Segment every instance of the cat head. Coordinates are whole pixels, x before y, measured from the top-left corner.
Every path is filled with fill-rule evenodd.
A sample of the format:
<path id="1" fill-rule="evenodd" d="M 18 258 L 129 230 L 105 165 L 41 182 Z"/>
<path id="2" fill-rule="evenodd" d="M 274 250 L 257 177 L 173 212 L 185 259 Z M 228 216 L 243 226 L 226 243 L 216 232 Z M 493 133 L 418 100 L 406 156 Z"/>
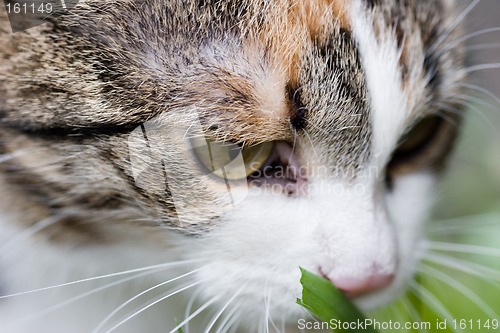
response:
<path id="1" fill-rule="evenodd" d="M 54 243 L 126 242 L 109 229 L 132 234 L 154 230 L 154 240 L 145 237 L 144 243 L 157 242 L 160 251 L 176 247 L 184 257 L 202 259 L 206 265 L 195 277 L 202 283 L 204 295 L 226 302 L 231 298 L 249 313 L 261 314 L 267 299 L 272 314 L 300 315 L 295 298 L 300 295 L 299 266 L 324 276 L 366 310 L 395 298 L 411 277 L 420 251 L 421 231 L 435 192 L 435 185 L 453 141 L 459 120 L 456 112 L 464 78 L 462 50 L 453 42 L 459 33 L 450 1 L 192 1 L 84 1 L 71 12 L 52 19 L 50 23 L 12 36 L 3 28 L 0 38 L 6 60 L 0 64 L 2 150 L 13 155 L 2 167 L 10 183 L 24 191 L 30 206 L 45 215 L 60 216 L 61 222 L 44 231 Z"/>

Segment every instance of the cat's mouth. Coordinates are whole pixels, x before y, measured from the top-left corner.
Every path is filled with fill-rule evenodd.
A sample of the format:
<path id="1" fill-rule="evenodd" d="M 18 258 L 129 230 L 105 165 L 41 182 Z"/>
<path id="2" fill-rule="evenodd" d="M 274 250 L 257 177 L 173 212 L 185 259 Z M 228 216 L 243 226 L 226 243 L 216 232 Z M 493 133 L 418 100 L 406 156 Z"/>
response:
<path id="1" fill-rule="evenodd" d="M 286 142 L 281 141 L 273 142 L 273 149 L 267 160 L 262 164 L 260 168 L 248 176 L 247 180 L 250 187 L 264 188 L 278 194 L 283 193 L 291 196 L 292 195 L 302 196 L 307 194 L 307 171 L 305 165 L 300 163 L 300 159 L 293 146 Z"/>

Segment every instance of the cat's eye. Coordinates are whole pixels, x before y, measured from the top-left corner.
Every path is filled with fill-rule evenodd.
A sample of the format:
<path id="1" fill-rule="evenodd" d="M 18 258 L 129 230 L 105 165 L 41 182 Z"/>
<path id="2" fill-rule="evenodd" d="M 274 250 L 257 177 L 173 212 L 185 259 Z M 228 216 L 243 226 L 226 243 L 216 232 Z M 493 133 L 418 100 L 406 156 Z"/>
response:
<path id="1" fill-rule="evenodd" d="M 250 175 L 257 171 L 263 166 L 273 153 L 275 143 L 267 142 L 251 146 L 243 146 L 230 142 L 217 141 L 203 136 L 199 136 L 191 139 L 194 153 L 202 168 L 212 174 L 224 179 L 235 180 L 245 179 Z"/>
<path id="2" fill-rule="evenodd" d="M 394 175 L 425 168 L 438 168 L 442 165 L 446 158 L 456 135 L 458 118 L 448 114 L 444 117 L 433 115 L 422 119 L 411 128 L 401 139 L 396 149 L 388 166 L 388 177 L 389 181 Z"/>
<path id="3" fill-rule="evenodd" d="M 442 119 L 436 116 L 431 116 L 423 119 L 414 126 L 409 132 L 404 135 L 399 144 L 396 153 L 400 155 L 410 155 L 416 153 L 420 150 L 425 148 L 429 144 L 431 143 L 434 137 L 439 129 Z"/>

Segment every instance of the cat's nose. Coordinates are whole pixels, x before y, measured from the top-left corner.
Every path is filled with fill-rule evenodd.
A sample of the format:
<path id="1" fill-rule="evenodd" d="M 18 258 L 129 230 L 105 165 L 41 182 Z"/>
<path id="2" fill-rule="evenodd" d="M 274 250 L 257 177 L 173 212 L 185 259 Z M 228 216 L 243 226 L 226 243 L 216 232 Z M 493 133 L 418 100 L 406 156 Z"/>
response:
<path id="1" fill-rule="evenodd" d="M 352 298 L 360 296 L 371 293 L 384 288 L 390 285 L 394 278 L 394 275 L 390 274 L 377 274 L 379 275 L 374 275 L 364 278 L 347 278 L 329 279 L 336 287 L 338 289 L 344 293 L 347 297 Z"/>

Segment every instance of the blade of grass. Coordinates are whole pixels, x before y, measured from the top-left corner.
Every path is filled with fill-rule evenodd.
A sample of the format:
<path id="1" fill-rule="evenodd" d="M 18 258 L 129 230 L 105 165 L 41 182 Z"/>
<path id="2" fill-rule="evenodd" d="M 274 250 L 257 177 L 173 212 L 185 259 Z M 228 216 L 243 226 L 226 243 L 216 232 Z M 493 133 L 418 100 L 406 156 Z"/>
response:
<path id="1" fill-rule="evenodd" d="M 319 319 L 327 323 L 338 322 L 350 323 L 365 322 L 366 318 L 352 303 L 348 298 L 329 281 L 302 268 L 301 269 L 302 276 L 300 281 L 303 287 L 302 299 L 297 299 L 297 303 L 309 311 Z M 362 332 L 373 333 L 379 333 L 371 327 L 366 327 Z M 336 332 L 345 332 L 360 331 L 356 329 L 341 329 L 336 329 Z"/>

